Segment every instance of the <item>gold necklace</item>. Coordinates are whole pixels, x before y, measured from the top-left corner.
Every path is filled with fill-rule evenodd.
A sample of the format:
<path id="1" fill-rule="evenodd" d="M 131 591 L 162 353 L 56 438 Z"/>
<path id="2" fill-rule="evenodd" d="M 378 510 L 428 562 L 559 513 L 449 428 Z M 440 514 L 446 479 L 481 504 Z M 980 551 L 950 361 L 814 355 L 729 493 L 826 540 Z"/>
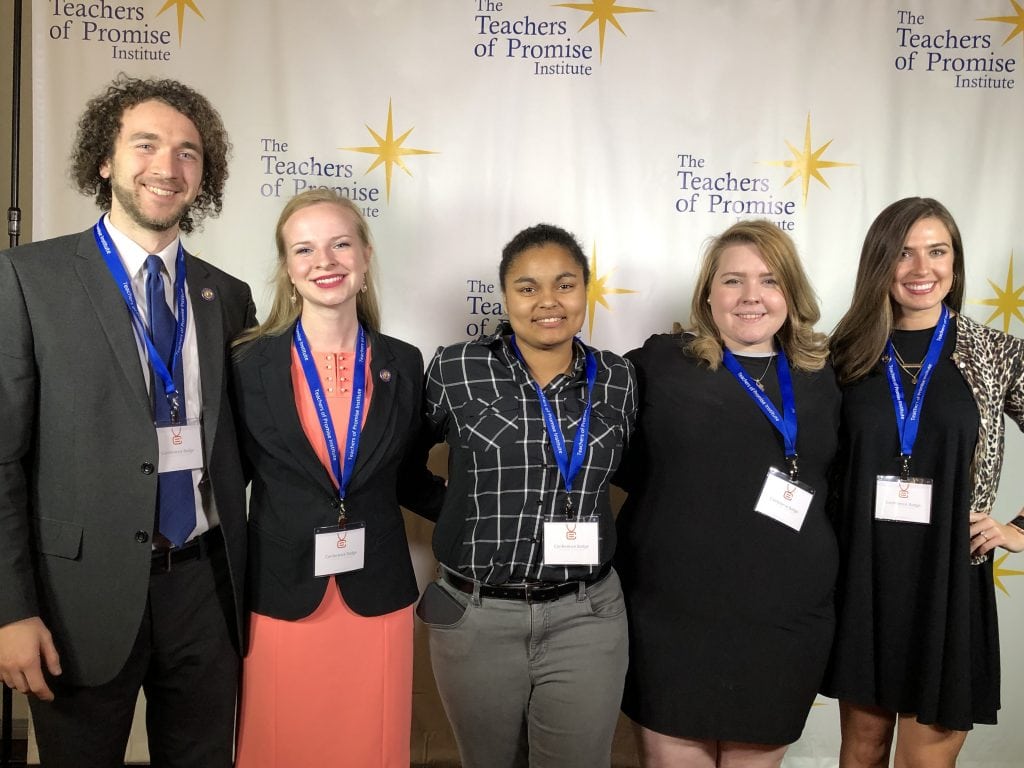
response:
<path id="1" fill-rule="evenodd" d="M 911 379 L 913 385 L 917 384 L 918 377 L 923 366 L 924 358 L 918 363 L 906 363 L 893 343 L 892 348 L 898 364 Z"/>
<path id="2" fill-rule="evenodd" d="M 764 391 L 764 386 L 762 383 L 762 381 L 765 377 L 770 369 L 775 356 L 774 351 L 769 357 L 768 363 L 766 367 L 761 376 L 754 379 L 756 385 L 760 391 Z"/>

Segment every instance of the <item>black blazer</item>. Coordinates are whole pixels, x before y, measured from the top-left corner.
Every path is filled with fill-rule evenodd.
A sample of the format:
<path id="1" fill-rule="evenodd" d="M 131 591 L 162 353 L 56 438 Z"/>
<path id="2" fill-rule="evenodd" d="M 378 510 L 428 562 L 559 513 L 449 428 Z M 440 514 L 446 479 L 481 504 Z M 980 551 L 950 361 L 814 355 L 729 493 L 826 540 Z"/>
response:
<path id="1" fill-rule="evenodd" d="M 374 389 L 360 441 L 356 464 L 346 497 L 347 517 L 366 524 L 365 568 L 331 577 L 314 577 L 314 528 L 337 524 L 338 495 L 327 469 L 321 464 L 304 433 L 297 413 L 291 375 L 291 348 L 294 334 L 291 328 L 281 335 L 263 337 L 240 347 L 235 356 L 234 376 L 244 455 L 249 464 L 252 485 L 249 512 L 249 564 L 247 580 L 250 610 L 279 619 L 298 619 L 309 615 L 319 606 L 329 582 L 336 582 L 350 608 L 364 616 L 382 615 L 412 604 L 418 594 L 399 502 L 416 509 L 432 494 L 438 493 L 437 482 L 426 469 L 426 454 L 420 447 L 422 356 L 416 347 L 388 336 L 370 333 L 371 367 Z"/>
<path id="2" fill-rule="evenodd" d="M 136 638 L 148 597 L 157 488 L 158 447 L 149 392 L 140 363 L 130 316 L 89 230 L 81 233 L 43 241 L 0 254 L 0 625 L 39 614 L 53 634 L 67 683 L 91 686 L 107 683 L 122 668 Z M 203 402 L 204 490 L 218 515 L 228 554 L 237 619 L 236 639 L 241 651 L 242 585 L 246 545 L 244 481 L 226 377 L 229 372 L 228 343 L 256 319 L 249 286 L 207 263 L 186 254 L 187 283 L 196 330 Z"/>

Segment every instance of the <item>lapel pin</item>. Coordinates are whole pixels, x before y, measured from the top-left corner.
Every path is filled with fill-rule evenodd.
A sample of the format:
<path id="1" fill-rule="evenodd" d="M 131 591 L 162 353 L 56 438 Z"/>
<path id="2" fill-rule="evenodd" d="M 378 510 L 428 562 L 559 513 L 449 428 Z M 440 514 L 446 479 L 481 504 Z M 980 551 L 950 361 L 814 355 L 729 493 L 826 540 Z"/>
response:
<path id="1" fill-rule="evenodd" d="M 388 369 L 382 369 L 379 374 L 379 377 L 381 381 L 386 383 L 391 381 L 392 376 L 392 372 Z"/>
<path id="2" fill-rule="evenodd" d="M 215 300 L 215 293 L 213 289 L 209 287 L 204 287 L 201 291 L 201 295 L 202 299 L 208 302 Z"/>

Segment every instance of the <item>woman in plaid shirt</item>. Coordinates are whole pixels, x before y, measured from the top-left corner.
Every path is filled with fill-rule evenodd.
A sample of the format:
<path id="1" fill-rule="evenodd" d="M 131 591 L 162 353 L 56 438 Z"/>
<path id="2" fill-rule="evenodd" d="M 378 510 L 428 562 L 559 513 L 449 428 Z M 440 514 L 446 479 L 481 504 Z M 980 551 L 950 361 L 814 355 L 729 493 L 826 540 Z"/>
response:
<path id="1" fill-rule="evenodd" d="M 466 768 L 545 766 L 596 768 L 608 765 L 626 666 L 627 641 L 624 605 L 618 578 L 610 566 L 616 539 L 607 485 L 634 425 L 636 380 L 630 363 L 615 354 L 590 348 L 574 337 L 584 324 L 589 267 L 576 238 L 558 227 L 540 224 L 522 231 L 504 248 L 499 270 L 508 320 L 492 335 L 438 350 L 426 374 L 425 408 L 435 439 L 449 445 L 449 484 L 432 543 L 442 576 L 425 591 L 417 612 L 429 627 L 433 671 Z"/>

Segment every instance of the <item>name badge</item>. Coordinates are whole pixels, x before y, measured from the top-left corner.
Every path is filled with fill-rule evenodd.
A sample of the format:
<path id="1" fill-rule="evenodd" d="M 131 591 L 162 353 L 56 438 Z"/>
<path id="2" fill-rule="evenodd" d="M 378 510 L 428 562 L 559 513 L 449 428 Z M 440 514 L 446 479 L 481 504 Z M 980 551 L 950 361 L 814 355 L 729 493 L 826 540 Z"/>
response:
<path id="1" fill-rule="evenodd" d="M 543 561 L 545 565 L 600 565 L 598 522 L 558 521 L 544 523 L 544 552 Z"/>
<path id="2" fill-rule="evenodd" d="M 909 478 L 905 480 L 897 476 L 877 476 L 876 483 L 875 510 L 874 515 L 876 520 L 930 524 L 930 518 L 932 487 L 932 480 L 927 478 Z"/>
<path id="3" fill-rule="evenodd" d="M 328 526 L 315 529 L 314 534 L 315 541 L 314 576 L 320 577 L 362 569 L 364 565 L 365 543 L 365 526 L 361 523 L 354 523 L 344 526 Z"/>
<path id="4" fill-rule="evenodd" d="M 187 470 L 203 469 L 202 437 L 200 420 L 196 419 L 185 424 L 173 425 L 157 425 L 156 429 L 159 449 L 159 473 Z"/>
<path id="5" fill-rule="evenodd" d="M 815 491 L 809 485 L 790 479 L 789 474 L 775 467 L 770 467 L 754 510 L 800 532 Z"/>

